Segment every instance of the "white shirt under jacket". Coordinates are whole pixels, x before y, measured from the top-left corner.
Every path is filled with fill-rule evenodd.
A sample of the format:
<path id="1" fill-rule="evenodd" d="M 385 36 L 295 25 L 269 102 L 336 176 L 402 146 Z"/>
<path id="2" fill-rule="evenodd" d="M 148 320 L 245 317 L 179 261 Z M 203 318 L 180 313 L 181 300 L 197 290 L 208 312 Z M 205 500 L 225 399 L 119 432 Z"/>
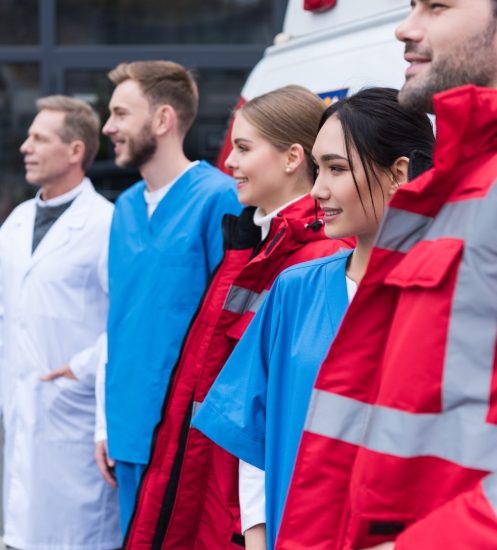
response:
<path id="1" fill-rule="evenodd" d="M 105 330 L 108 305 L 107 290 L 107 249 L 113 206 L 96 192 L 87 178 L 70 206 L 51 227 L 32 254 L 32 240 L 37 200 L 29 200 L 17 207 L 0 229 L 1 309 L 0 339 L 3 346 L 1 365 L 1 388 L 5 433 L 4 466 L 4 540 L 7 545 L 24 550 L 109 550 L 120 546 L 117 494 L 101 477 L 94 459 L 95 387 L 96 364 L 100 356 L 99 338 Z M 50 382 L 41 382 L 40 377 L 69 363 L 78 380 L 59 378 Z"/>

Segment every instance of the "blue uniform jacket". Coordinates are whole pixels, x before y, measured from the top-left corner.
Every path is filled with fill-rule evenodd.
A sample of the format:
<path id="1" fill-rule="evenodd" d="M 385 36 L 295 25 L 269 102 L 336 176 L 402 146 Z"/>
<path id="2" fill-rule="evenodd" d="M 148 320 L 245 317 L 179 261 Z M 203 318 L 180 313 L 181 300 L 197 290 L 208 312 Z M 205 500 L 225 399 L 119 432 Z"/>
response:
<path id="1" fill-rule="evenodd" d="M 120 196 L 117 201 L 111 229 L 109 259 L 109 289 L 110 305 L 108 323 L 108 361 L 106 375 L 106 413 L 110 456 L 121 461 L 143 464 L 148 462 L 153 430 L 160 418 L 161 407 L 172 369 L 177 359 L 183 338 L 203 294 L 206 284 L 222 257 L 222 216 L 227 213 L 238 214 L 241 208 L 237 200 L 234 181 L 205 162 L 200 162 L 185 173 L 173 186 L 158 206 L 149 221 L 144 197 L 145 181 L 138 182 Z"/>
<path id="2" fill-rule="evenodd" d="M 268 548 L 273 548 L 281 518 L 315 378 L 339 326 L 348 304 L 345 272 L 347 259 L 352 251 L 346 251 L 332 256 L 293 266 L 279 276 L 261 308 L 242 337 L 193 420 L 193 425 L 226 450 L 266 472 L 266 524 Z"/>

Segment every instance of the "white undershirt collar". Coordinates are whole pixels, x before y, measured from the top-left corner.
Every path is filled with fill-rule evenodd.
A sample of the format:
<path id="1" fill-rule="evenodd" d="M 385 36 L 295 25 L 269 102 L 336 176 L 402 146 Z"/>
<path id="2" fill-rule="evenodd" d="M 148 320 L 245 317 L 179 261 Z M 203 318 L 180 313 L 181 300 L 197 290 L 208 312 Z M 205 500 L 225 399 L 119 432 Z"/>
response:
<path id="1" fill-rule="evenodd" d="M 86 184 L 90 182 L 89 178 L 84 178 L 80 184 L 73 188 L 69 191 L 63 194 L 53 198 L 47 200 L 43 200 L 41 196 L 42 192 L 41 188 L 38 190 L 35 197 L 36 205 L 40 207 L 53 207 L 62 205 L 75 199 L 82 191 Z"/>
<path id="2" fill-rule="evenodd" d="M 272 219 L 277 216 L 277 214 L 290 205 L 300 200 L 300 199 L 306 195 L 302 195 L 286 203 L 268 214 L 264 214 L 261 208 L 257 207 L 254 213 L 253 220 L 254 224 L 261 227 L 262 239 L 263 241 L 269 233 Z"/>

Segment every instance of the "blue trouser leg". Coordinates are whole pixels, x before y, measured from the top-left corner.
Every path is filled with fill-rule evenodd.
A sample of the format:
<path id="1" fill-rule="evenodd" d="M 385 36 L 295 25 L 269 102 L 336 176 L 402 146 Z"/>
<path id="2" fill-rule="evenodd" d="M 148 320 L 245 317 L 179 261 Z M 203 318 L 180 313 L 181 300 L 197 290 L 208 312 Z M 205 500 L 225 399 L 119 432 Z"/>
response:
<path id="1" fill-rule="evenodd" d="M 116 461 L 115 471 L 118 485 L 118 492 L 120 508 L 120 524 L 123 537 L 125 536 L 134 508 L 136 496 L 141 478 L 146 466 L 142 464 L 137 464 L 119 461 Z"/>

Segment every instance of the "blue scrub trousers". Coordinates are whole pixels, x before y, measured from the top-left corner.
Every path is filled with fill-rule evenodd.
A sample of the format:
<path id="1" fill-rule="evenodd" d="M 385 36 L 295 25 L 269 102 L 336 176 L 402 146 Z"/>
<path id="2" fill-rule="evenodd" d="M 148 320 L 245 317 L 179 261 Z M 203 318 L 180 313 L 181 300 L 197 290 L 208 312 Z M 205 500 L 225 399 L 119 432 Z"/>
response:
<path id="1" fill-rule="evenodd" d="M 135 501 L 142 475 L 146 467 L 144 464 L 137 464 L 119 461 L 116 461 L 115 470 L 118 486 L 118 491 L 120 510 L 120 526 L 124 538 L 134 509 Z"/>

